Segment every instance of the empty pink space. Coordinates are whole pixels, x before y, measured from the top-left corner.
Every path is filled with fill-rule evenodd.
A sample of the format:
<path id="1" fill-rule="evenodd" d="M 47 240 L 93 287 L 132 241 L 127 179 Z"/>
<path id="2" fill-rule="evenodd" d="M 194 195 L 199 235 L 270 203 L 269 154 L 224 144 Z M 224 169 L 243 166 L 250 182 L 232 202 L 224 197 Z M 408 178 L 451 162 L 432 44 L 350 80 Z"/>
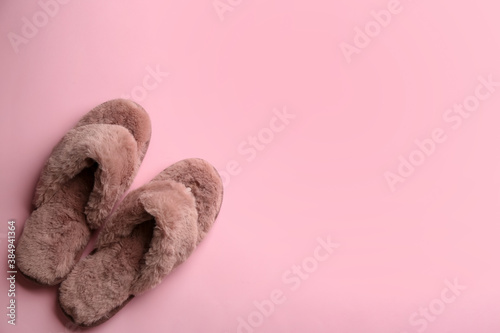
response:
<path id="1" fill-rule="evenodd" d="M 21 275 L 8 273 L 9 245 L 19 238 L 30 211 L 34 188 L 42 167 L 57 142 L 91 108 L 113 98 L 129 98 L 143 105 L 153 123 L 150 147 L 131 188 L 138 188 L 171 164 L 189 157 L 202 157 L 217 167 L 225 186 L 223 207 L 214 226 L 188 260 L 169 274 L 157 288 L 135 298 L 112 319 L 88 332 L 148 332 L 263 333 L 267 332 L 408 333 L 499 333 L 500 273 L 498 266 L 500 222 L 500 36 L 499 4 L 484 0 L 472 2 L 411 0 L 302 1 L 294 0 L 255 1 L 237 0 L 171 1 L 70 1 L 66 0 L 8 1 L 0 3 L 0 98 L 2 105 L 0 128 L 0 269 L 0 332 L 67 333 L 85 331 L 68 323 L 57 306 L 57 288 L 38 287 L 26 282 Z"/>

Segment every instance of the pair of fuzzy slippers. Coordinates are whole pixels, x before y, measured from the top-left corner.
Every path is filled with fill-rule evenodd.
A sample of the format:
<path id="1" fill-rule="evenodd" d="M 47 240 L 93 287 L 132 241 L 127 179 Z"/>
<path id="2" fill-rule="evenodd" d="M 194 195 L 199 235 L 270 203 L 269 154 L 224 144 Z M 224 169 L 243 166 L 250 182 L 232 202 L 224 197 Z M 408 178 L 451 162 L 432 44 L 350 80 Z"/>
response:
<path id="1" fill-rule="evenodd" d="M 54 149 L 43 169 L 36 187 L 33 203 L 34 210 L 26 222 L 17 249 L 17 267 L 27 278 L 44 285 L 59 285 L 58 300 L 64 313 L 78 326 L 95 326 L 110 318 L 135 296 L 155 287 L 176 266 L 185 261 L 203 238 L 217 217 L 222 202 L 223 190 L 222 182 L 215 168 L 202 159 L 189 159 L 178 162 L 164 170 L 148 183 L 128 194 L 110 216 L 113 207 L 132 183 L 149 145 L 151 126 L 149 116 L 143 108 L 132 101 L 119 99 L 106 102 L 91 110 L 63 138 Z M 93 231 L 101 228 L 94 250 L 87 256 L 79 261 Z"/>

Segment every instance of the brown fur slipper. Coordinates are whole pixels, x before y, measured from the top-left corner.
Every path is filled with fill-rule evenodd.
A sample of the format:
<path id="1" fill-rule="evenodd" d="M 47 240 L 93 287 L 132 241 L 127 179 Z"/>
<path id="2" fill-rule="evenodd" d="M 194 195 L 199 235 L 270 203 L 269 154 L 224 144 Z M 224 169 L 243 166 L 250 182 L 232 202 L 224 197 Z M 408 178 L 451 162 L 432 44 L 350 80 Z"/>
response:
<path id="1" fill-rule="evenodd" d="M 175 267 L 185 261 L 203 238 L 217 217 L 222 201 L 223 191 L 222 182 L 216 170 L 206 161 L 199 159 L 186 159 L 167 168 L 147 184 L 129 193 L 110 218 L 98 236 L 96 248 L 89 256 L 79 262 L 60 286 L 58 298 L 63 312 L 76 324 L 82 326 L 95 326 L 107 320 L 119 310 L 133 297 L 155 287 Z"/>
<path id="2" fill-rule="evenodd" d="M 17 250 L 17 266 L 26 277 L 41 284 L 54 285 L 62 281 L 72 269 L 90 239 L 91 231 L 100 227 L 116 202 L 130 186 L 149 144 L 151 129 L 149 117 L 142 107 L 131 101 L 118 99 L 106 102 L 98 106 L 85 115 L 62 139 L 53 150 L 43 169 L 35 190 L 33 202 L 34 210 L 26 222 Z"/>

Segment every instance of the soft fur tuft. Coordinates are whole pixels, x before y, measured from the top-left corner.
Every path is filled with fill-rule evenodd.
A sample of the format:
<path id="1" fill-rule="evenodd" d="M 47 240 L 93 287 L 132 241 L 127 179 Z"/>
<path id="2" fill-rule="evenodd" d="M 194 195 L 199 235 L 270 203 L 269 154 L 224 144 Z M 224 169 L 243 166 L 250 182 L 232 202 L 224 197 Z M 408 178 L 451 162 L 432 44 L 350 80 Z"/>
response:
<path id="1" fill-rule="evenodd" d="M 200 217 L 198 222 L 200 229 L 197 244 L 201 241 L 210 228 L 217 217 L 222 204 L 223 192 L 223 187 L 221 178 L 216 169 L 209 163 L 203 159 L 195 158 L 191 158 L 180 161 L 169 167 L 155 177 L 152 181 L 160 181 L 164 179 L 171 179 L 182 184 L 190 189 L 196 199 L 196 208 Z"/>
<path id="2" fill-rule="evenodd" d="M 151 124 L 148 113 L 140 105 L 133 101 L 124 99 L 115 99 L 103 103 L 99 105 L 86 114 L 78 123 L 76 127 L 92 124 L 110 124 L 119 125 L 129 130 L 134 137 L 138 148 L 140 160 L 142 161 L 149 145 L 151 134 Z"/>

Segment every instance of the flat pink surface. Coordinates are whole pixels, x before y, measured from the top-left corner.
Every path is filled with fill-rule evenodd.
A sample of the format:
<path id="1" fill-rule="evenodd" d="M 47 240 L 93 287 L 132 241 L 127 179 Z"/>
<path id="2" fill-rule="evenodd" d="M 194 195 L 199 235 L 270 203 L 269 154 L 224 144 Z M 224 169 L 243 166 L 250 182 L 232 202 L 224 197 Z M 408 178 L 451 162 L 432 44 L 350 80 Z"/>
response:
<path id="1" fill-rule="evenodd" d="M 56 288 L 39 288 L 26 284 L 18 273 L 16 280 L 16 327 L 7 324 L 7 220 L 17 220 L 16 238 L 20 236 L 41 167 L 60 138 L 91 108 L 109 99 L 128 96 L 138 101 L 149 112 L 153 126 L 151 145 L 132 188 L 138 188 L 170 164 L 188 157 L 204 157 L 218 168 L 226 185 L 222 212 L 208 236 L 191 257 L 154 290 L 134 299 L 118 315 L 90 332 L 231 332 L 442 333 L 500 333 L 499 299 L 500 209 L 500 7 L 495 1 L 299 0 L 250 1 L 236 0 L 175 1 L 23 1 L 5 0 L 0 3 L 0 99 L 2 106 L 0 126 L 1 162 L 0 185 L 0 295 L 0 332 L 66 333 L 77 330 L 63 320 L 56 303 Z"/>

